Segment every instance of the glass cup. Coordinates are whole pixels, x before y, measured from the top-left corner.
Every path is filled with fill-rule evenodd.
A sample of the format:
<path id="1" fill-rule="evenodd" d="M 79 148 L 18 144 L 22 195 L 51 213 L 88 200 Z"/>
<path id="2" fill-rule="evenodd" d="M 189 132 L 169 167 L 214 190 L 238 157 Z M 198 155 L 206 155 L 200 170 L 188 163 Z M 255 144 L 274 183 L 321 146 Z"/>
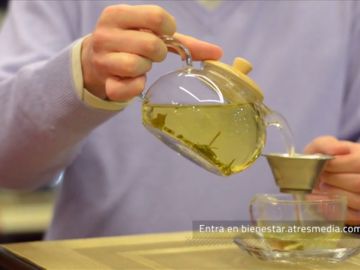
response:
<path id="1" fill-rule="evenodd" d="M 281 251 L 306 250 L 318 250 L 335 248 L 342 237 L 344 223 L 346 215 L 347 205 L 346 197 L 341 195 L 335 195 L 323 193 L 316 193 L 308 194 L 301 193 L 297 194 L 258 194 L 253 197 L 250 204 L 250 211 L 251 221 L 257 230 L 257 236 L 263 239 L 271 249 Z"/>

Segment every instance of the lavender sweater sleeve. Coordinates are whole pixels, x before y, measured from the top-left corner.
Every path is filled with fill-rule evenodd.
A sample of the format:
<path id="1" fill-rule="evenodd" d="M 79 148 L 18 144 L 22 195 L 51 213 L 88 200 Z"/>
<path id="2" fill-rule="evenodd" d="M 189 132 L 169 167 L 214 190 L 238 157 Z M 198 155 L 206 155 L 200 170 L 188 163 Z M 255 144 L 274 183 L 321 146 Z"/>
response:
<path id="1" fill-rule="evenodd" d="M 80 101 L 75 93 L 71 62 L 71 42 L 77 38 L 73 23 L 60 1 L 13 1 L 0 35 L 0 174 L 0 185 L 9 188 L 34 188 L 43 184 L 50 180 L 72 161 L 81 149 L 81 141 L 96 127 L 116 113 L 92 108 Z"/>
<path id="2" fill-rule="evenodd" d="M 359 127 L 360 121 L 360 54 L 360 2 L 353 2 L 353 6 L 352 11 L 354 15 L 350 31 L 349 40 L 349 44 L 347 52 L 347 73 L 346 84 L 344 85 L 345 91 L 343 97 L 343 108 L 339 128 L 339 138 L 360 142 L 360 131 Z"/>

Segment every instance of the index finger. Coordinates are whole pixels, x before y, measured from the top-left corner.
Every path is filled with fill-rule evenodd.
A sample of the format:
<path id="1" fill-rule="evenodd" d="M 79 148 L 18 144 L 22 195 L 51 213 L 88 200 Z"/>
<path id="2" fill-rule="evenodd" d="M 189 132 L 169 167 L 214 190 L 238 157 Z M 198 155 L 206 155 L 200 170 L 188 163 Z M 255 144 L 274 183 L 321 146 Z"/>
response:
<path id="1" fill-rule="evenodd" d="M 337 140 L 335 137 L 329 136 L 321 136 L 312 141 L 309 145 L 306 146 L 304 152 L 308 154 L 313 154 L 318 153 L 330 155 L 341 155 L 348 154 L 350 151 L 348 144 L 345 142 Z"/>
<path id="2" fill-rule="evenodd" d="M 104 10 L 98 21 L 98 26 L 104 25 L 118 27 L 124 29 L 146 29 L 160 36 L 163 35 L 173 35 L 176 30 L 176 23 L 174 17 L 164 9 L 158 6 L 152 5 L 131 6 L 129 5 L 114 5 L 106 8 Z"/>
<path id="3" fill-rule="evenodd" d="M 326 172 L 337 173 L 360 173 L 360 166 L 359 157 L 357 153 L 350 153 L 348 154 L 340 155 L 336 155 L 334 159 L 329 161 L 326 165 L 325 170 Z"/>
<path id="4" fill-rule="evenodd" d="M 190 49 L 193 60 L 217 60 L 221 57 L 223 53 L 222 49 L 218 46 L 214 44 L 203 41 L 190 36 L 178 33 L 177 33 L 173 36 L 177 39 L 183 44 Z"/>

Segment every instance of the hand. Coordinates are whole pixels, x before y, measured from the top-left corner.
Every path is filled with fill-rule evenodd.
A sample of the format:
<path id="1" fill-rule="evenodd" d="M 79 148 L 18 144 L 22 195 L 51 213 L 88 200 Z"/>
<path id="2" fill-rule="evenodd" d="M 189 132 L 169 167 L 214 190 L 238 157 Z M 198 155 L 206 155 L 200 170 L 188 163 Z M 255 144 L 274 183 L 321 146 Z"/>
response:
<path id="1" fill-rule="evenodd" d="M 346 196 L 348 201 L 348 209 L 346 221 L 346 224 L 351 225 L 360 225 L 360 144 L 348 141 L 342 141 L 330 136 L 324 136 L 315 139 L 305 148 L 305 152 L 310 154 L 317 153 L 327 154 L 335 156 L 335 159 L 329 160 L 320 177 L 320 183 L 317 190 L 334 194 L 342 194 Z"/>
<path id="2" fill-rule="evenodd" d="M 160 62 L 164 60 L 167 54 L 167 48 L 165 43 L 158 37 L 164 35 L 173 35 L 191 50 L 194 60 L 217 59 L 221 57 L 222 53 L 221 49 L 217 46 L 191 37 L 179 34 L 175 34 L 176 28 L 175 18 L 163 9 L 157 6 L 139 6 L 117 5 L 107 7 L 102 13 L 97 22 L 96 28 L 92 34 L 83 40 L 81 58 L 84 82 L 84 87 L 93 94 L 103 99 L 107 99 L 117 101 L 125 101 L 140 94 L 144 88 L 146 78 L 145 74 L 151 69 L 153 62 Z"/>

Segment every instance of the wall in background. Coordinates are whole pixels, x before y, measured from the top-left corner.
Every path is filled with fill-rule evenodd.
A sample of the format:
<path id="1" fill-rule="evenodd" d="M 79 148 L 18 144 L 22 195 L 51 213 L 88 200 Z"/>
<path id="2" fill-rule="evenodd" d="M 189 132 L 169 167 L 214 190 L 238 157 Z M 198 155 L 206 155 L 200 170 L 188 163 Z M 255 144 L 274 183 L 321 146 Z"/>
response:
<path id="1" fill-rule="evenodd" d="M 0 25 L 4 17 L 8 4 L 8 0 L 0 0 Z"/>
<path id="2" fill-rule="evenodd" d="M 0 8 L 5 9 L 6 9 L 9 1 L 7 0 L 0 0 Z"/>

